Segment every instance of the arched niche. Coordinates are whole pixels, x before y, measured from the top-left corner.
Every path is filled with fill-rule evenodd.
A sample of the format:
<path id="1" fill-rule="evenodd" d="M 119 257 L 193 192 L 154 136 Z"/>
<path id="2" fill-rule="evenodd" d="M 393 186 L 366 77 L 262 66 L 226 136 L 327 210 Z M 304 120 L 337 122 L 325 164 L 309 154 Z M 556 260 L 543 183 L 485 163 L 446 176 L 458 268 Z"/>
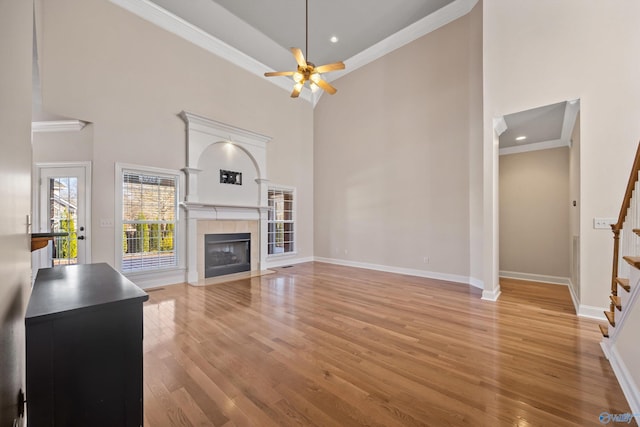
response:
<path id="1" fill-rule="evenodd" d="M 207 146 L 200 155 L 197 167 L 200 171 L 199 175 L 198 196 L 200 202 L 205 203 L 229 205 L 260 205 L 260 192 L 259 183 L 255 181 L 260 175 L 257 163 L 250 153 L 232 142 L 220 141 Z M 241 174 L 234 178 L 233 183 L 221 183 L 221 170 Z"/>
<path id="2" fill-rule="evenodd" d="M 222 205 L 227 204 L 261 206 L 267 201 L 263 185 L 266 181 L 266 143 L 272 138 L 183 111 L 180 115 L 187 125 L 187 165 L 184 169 L 187 176 L 186 202 L 191 202 Z M 225 184 L 220 183 L 220 169 L 242 173 L 242 186 Z M 230 187 L 243 187 L 242 189 Z"/>

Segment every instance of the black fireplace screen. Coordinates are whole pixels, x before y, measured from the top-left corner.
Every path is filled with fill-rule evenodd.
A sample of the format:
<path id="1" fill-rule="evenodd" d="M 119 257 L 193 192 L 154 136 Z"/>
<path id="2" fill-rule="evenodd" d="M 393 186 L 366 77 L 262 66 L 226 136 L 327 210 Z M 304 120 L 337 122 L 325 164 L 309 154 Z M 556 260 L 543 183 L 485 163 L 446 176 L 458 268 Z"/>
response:
<path id="1" fill-rule="evenodd" d="M 251 267 L 250 252 L 251 237 L 250 233 L 227 233 L 225 234 L 205 234 L 205 241 L 204 255 L 205 259 L 205 278 L 220 276 L 239 272 L 250 271 Z"/>

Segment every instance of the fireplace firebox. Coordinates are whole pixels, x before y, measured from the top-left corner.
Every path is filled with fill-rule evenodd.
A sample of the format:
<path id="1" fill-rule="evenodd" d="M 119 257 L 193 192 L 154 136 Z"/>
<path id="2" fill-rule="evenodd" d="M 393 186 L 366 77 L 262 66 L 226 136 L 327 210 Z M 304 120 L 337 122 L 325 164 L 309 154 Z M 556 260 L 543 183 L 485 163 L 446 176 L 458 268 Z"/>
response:
<path id="1" fill-rule="evenodd" d="M 205 264 L 205 278 L 214 277 L 251 270 L 251 262 L 250 258 L 251 248 L 251 233 L 225 233 L 223 234 L 206 234 L 204 242 L 205 246 L 204 250 Z"/>

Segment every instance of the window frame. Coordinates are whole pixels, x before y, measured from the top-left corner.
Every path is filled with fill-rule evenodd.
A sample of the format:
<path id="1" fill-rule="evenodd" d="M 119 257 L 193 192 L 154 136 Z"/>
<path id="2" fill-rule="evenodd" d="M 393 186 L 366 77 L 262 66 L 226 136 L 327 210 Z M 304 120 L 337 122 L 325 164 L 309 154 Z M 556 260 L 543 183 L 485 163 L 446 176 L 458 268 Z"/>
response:
<path id="1" fill-rule="evenodd" d="M 291 214 L 292 219 L 279 221 L 269 219 L 269 213 L 267 214 L 266 246 L 266 255 L 267 259 L 287 256 L 296 255 L 298 246 L 297 233 L 298 224 L 297 223 L 297 191 L 295 187 L 280 185 L 268 185 L 267 192 L 267 204 L 270 210 L 269 200 L 270 201 L 269 197 L 272 191 L 276 191 L 286 193 L 292 193 Z M 269 254 L 269 225 L 273 223 L 289 223 L 293 225 L 292 239 L 293 249 L 292 251 Z"/>
<path id="2" fill-rule="evenodd" d="M 121 163 L 116 163 L 115 180 L 116 184 L 115 193 L 115 219 L 114 223 L 115 261 L 116 269 L 127 276 L 132 275 L 151 274 L 158 272 L 177 270 L 181 268 L 181 258 L 180 254 L 182 239 L 180 223 L 180 211 L 181 189 L 183 185 L 182 175 L 180 171 L 155 167 Z M 123 216 L 123 195 L 124 173 L 136 173 L 164 178 L 172 178 L 175 182 L 175 207 L 174 216 L 173 239 L 175 262 L 173 265 L 150 268 L 143 268 L 127 270 L 123 270 L 123 229 L 125 222 Z"/>

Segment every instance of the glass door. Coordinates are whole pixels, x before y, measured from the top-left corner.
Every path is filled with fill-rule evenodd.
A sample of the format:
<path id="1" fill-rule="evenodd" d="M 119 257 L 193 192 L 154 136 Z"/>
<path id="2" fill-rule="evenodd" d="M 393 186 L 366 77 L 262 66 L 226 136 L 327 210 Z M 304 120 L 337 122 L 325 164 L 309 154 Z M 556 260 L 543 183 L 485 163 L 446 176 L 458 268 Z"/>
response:
<path id="1" fill-rule="evenodd" d="M 40 232 L 61 233 L 53 238 L 53 248 L 52 261 L 54 266 L 87 263 L 88 243 L 86 205 L 86 167 L 42 167 L 40 171 Z"/>

